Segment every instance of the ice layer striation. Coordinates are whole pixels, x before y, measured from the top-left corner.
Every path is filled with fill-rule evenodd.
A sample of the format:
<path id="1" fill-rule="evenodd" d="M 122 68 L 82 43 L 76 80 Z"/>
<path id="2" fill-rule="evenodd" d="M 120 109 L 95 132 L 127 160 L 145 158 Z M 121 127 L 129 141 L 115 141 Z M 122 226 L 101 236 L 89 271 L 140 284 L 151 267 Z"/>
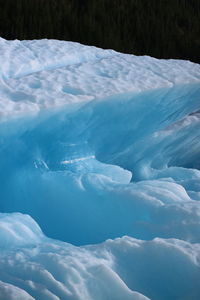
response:
<path id="1" fill-rule="evenodd" d="M 128 55 L 70 42 L 52 40 L 10 41 L 0 39 L 0 238 L 0 300 L 130 300 L 199 300 L 200 296 L 200 72 L 200 65 L 180 60 L 160 60 L 145 56 Z"/>

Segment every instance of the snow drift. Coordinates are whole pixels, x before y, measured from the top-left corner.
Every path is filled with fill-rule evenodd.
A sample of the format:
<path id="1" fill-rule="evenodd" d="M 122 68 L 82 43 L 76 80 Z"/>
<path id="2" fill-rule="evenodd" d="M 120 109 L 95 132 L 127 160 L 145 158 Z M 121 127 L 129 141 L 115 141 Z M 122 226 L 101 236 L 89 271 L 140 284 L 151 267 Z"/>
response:
<path id="1" fill-rule="evenodd" d="M 200 66 L 189 61 L 165 60 L 121 54 L 111 50 L 103 50 L 74 43 L 49 40 L 31 41 L 7 41 L 0 39 L 0 59 L 2 67 L 0 77 L 0 165 L 0 281 L 0 300 L 21 299 L 105 299 L 183 299 L 198 300 L 200 293 L 199 285 L 200 271 L 199 263 L 200 247 L 200 137 Z"/>

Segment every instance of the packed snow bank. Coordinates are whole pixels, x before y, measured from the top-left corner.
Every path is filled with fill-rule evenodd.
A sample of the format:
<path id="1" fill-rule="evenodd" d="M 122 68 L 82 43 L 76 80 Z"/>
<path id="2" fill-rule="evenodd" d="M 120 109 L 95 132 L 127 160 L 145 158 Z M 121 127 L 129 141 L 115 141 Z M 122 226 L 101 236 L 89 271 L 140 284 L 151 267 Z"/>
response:
<path id="1" fill-rule="evenodd" d="M 148 57 L 138 57 L 81 45 L 76 43 L 49 40 L 33 41 L 7 41 L 0 39 L 0 59 L 2 67 L 0 74 L 0 218 L 0 300 L 21 299 L 52 299 L 114 300 L 118 299 L 199 300 L 200 208 L 200 112 L 200 66 L 189 61 L 169 60 L 159 60 Z"/>
<path id="2" fill-rule="evenodd" d="M 157 239 L 147 242 L 128 237 L 119 238 L 115 240 L 108 240 L 101 244 L 91 246 L 77 247 L 61 242 L 45 238 L 44 236 L 38 241 L 27 243 L 26 232 L 24 236 L 22 230 L 22 237 L 24 241 L 20 248 L 17 241 L 13 240 L 13 247 L 7 250 L 0 248 L 0 274 L 2 282 L 0 282 L 0 299 L 83 299 L 81 300 L 90 299 L 100 300 L 111 299 L 119 299 L 146 300 L 150 298 L 155 300 L 184 299 L 189 299 L 198 300 L 200 292 L 199 282 L 200 272 L 200 248 L 199 244 L 191 244 L 186 242 L 173 239 L 167 240 Z M 27 216 L 19 215 L 14 214 L 10 216 L 10 225 L 17 218 L 18 223 L 20 218 L 21 226 L 27 226 Z M 33 221 L 28 223 L 30 232 L 34 232 L 38 230 L 37 226 Z M 14 297 L 9 296 L 13 291 Z M 19 230 L 16 227 L 16 236 Z M 0 218 L 0 225 L 3 223 Z M 149 298 L 142 295 L 147 295 Z"/>

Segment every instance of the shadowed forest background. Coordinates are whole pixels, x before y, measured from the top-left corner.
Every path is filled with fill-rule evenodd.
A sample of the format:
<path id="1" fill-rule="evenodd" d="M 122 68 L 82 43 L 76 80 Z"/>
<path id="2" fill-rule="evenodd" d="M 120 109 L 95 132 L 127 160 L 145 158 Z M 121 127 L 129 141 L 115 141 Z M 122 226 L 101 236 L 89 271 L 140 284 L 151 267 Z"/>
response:
<path id="1" fill-rule="evenodd" d="M 200 63 L 200 0 L 0 0 L 0 36 L 6 39 L 32 39 L 49 38 L 74 41 L 89 45 L 94 45 L 103 48 L 111 48 L 121 52 L 142 55 L 148 55 L 160 58 L 175 58 L 188 59 L 192 61 Z"/>

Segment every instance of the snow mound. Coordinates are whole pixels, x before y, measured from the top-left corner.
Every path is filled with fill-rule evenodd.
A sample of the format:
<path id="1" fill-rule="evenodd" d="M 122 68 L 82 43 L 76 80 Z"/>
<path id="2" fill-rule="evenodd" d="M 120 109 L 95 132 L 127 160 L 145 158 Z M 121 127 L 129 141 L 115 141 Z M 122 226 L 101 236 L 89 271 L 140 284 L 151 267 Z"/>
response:
<path id="1" fill-rule="evenodd" d="M 129 237 L 125 237 L 114 240 L 108 240 L 101 244 L 91 246 L 77 247 L 62 242 L 49 239 L 42 237 L 40 243 L 31 241 L 28 245 L 25 235 L 24 245 L 6 251 L 0 248 L 0 275 L 2 280 L 0 283 L 0 299 L 4 300 L 9 299 L 78 299 L 82 300 L 89 299 L 101 300 L 108 299 L 128 299 L 132 300 L 163 299 L 190 299 L 197 300 L 200 292 L 199 282 L 200 270 L 200 245 L 173 239 L 166 240 L 158 238 L 148 242 L 139 240 Z M 29 223 L 29 230 L 32 232 L 39 229 L 33 221 Z M 27 226 L 27 217 L 19 214 L 17 218 L 20 216 L 21 224 Z M 16 214 L 10 215 L 15 221 Z M 16 246 L 14 240 L 12 246 Z"/>
<path id="2" fill-rule="evenodd" d="M 199 244 L 191 244 L 186 242 L 173 239 L 167 240 L 157 238 L 151 241 L 147 242 L 128 237 L 119 238 L 115 240 L 108 240 L 102 244 L 82 247 L 77 247 L 61 242 L 42 237 L 40 243 L 31 241 L 29 245 L 26 240 L 26 230 L 21 229 L 21 236 L 25 235 L 24 244 L 20 248 L 14 239 L 9 253 L 2 248 L 0 252 L 0 275 L 3 281 L 0 282 L 1 299 L 78 299 L 82 300 L 89 299 L 122 299 L 145 300 L 149 299 L 141 294 L 141 292 L 153 299 L 197 299 L 200 292 L 199 282 L 200 270 L 200 248 Z M 27 226 L 27 217 L 18 214 L 17 222 L 20 215 L 21 225 Z M 33 221 L 29 223 L 29 230 L 32 232 L 39 229 Z M 16 216 L 14 213 L 11 217 L 15 220 Z M 3 283 L 4 279 L 9 283 Z"/>

